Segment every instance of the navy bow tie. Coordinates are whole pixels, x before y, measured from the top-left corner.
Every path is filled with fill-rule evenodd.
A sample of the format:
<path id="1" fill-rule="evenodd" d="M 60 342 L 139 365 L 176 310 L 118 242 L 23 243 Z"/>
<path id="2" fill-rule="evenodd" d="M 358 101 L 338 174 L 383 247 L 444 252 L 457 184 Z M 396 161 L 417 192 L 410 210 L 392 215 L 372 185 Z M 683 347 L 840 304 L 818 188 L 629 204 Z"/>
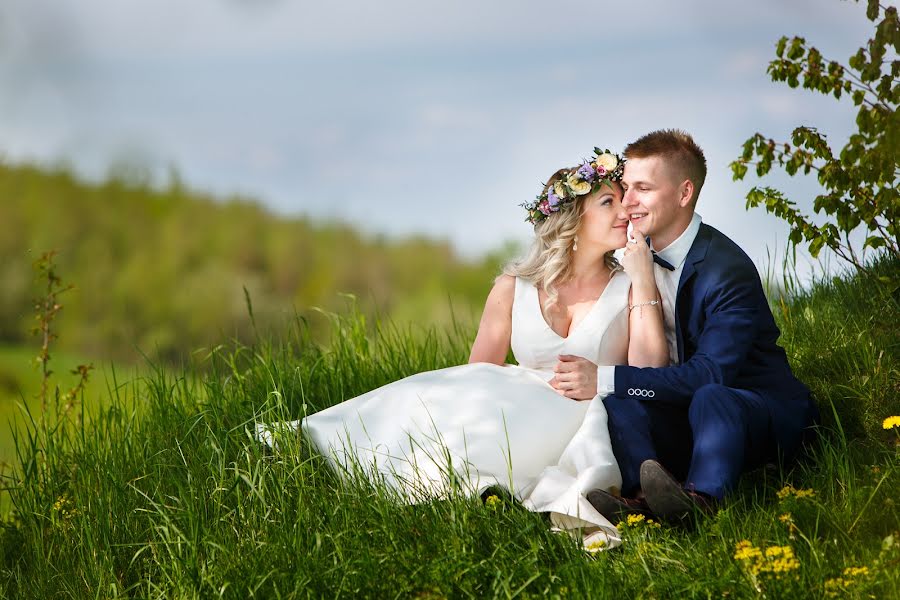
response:
<path id="1" fill-rule="evenodd" d="M 674 271 L 675 267 L 670 263 L 664 259 L 659 256 L 655 251 L 652 251 L 653 262 L 662 267 L 670 271 Z"/>
<path id="2" fill-rule="evenodd" d="M 664 259 L 658 256 L 657 251 L 651 250 L 653 262 L 662 267 L 670 271 L 674 271 L 675 267 L 670 263 Z M 649 235 L 646 239 L 647 246 L 649 246 L 651 242 Z"/>

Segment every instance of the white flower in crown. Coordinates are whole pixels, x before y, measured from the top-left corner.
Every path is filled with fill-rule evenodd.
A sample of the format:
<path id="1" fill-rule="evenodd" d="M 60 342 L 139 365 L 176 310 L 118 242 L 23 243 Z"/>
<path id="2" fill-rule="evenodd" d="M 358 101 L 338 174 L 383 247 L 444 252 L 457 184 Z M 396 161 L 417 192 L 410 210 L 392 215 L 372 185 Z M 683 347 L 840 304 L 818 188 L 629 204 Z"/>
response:
<path id="1" fill-rule="evenodd" d="M 578 196 L 585 195 L 591 191 L 591 183 L 582 179 L 579 173 L 573 172 L 567 178 L 566 185 Z"/>
<path id="2" fill-rule="evenodd" d="M 594 161 L 598 172 L 601 176 L 615 171 L 619 164 L 619 160 L 615 154 L 609 152 L 605 152 L 598 155 Z"/>
<path id="3" fill-rule="evenodd" d="M 553 188 L 554 192 L 559 199 L 563 200 L 568 199 L 570 195 L 566 187 L 562 181 L 558 180 L 553 184 Z"/>

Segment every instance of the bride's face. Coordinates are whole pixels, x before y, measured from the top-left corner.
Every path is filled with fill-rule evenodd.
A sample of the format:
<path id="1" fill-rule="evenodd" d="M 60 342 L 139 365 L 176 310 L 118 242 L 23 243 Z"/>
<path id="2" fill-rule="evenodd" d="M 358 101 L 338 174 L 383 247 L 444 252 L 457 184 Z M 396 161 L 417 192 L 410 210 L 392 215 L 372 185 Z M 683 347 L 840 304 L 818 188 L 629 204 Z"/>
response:
<path id="1" fill-rule="evenodd" d="M 600 190 L 593 192 L 585 199 L 584 208 L 578 234 L 578 248 L 595 246 L 604 253 L 610 250 L 625 247 L 627 240 L 626 230 L 628 223 L 628 216 L 622 204 L 623 192 L 622 187 L 617 183 L 613 182 L 610 186 L 602 186 Z"/>

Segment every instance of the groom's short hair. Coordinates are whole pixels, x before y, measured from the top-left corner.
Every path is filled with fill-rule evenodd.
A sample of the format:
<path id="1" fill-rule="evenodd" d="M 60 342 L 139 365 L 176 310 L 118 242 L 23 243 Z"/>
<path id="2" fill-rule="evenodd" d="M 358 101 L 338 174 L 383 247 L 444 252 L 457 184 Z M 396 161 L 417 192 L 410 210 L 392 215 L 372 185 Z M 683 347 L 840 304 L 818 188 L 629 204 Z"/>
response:
<path id="1" fill-rule="evenodd" d="M 687 132 L 677 129 L 665 129 L 651 132 L 643 136 L 626 146 L 624 152 L 625 158 L 647 158 L 655 156 L 661 156 L 671 163 L 685 178 L 690 179 L 694 186 L 692 201 L 695 205 L 705 179 L 707 170 L 705 157 L 702 150 Z"/>

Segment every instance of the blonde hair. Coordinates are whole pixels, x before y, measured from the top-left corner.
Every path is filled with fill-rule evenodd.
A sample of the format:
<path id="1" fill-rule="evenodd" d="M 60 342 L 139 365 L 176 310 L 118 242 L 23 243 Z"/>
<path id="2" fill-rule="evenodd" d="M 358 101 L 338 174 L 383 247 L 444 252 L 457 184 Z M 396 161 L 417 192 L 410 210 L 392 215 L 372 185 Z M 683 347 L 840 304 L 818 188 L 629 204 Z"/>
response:
<path id="1" fill-rule="evenodd" d="M 579 229 L 585 207 L 585 201 L 591 194 L 587 194 L 577 198 L 570 204 L 553 213 L 535 225 L 535 238 L 525 256 L 504 266 L 502 274 L 525 279 L 546 293 L 545 310 L 558 302 L 558 286 L 572 278 L 572 255 L 575 237 Z M 604 263 L 610 270 L 610 276 L 621 267 L 611 251 L 604 256 Z M 545 191 L 556 181 L 570 172 L 570 169 L 560 169 L 550 178 L 545 186 Z"/>

